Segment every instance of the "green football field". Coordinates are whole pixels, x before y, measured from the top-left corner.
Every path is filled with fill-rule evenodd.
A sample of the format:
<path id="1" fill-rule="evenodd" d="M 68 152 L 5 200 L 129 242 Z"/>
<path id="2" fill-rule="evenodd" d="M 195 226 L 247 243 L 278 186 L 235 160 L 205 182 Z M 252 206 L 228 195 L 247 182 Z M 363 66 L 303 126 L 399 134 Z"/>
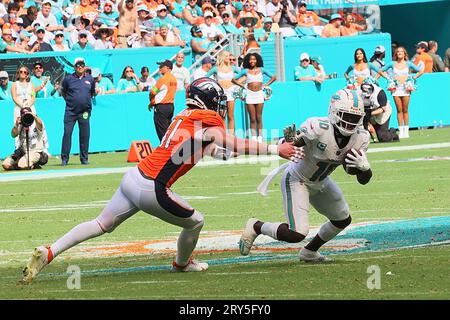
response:
<path id="1" fill-rule="evenodd" d="M 353 219 L 352 228 L 322 249 L 333 260 L 325 264 L 308 264 L 297 261 L 297 252 L 306 242 L 298 244 L 285 244 L 258 237 L 255 249 L 246 258 L 239 255 L 237 242 L 247 220 L 252 216 L 267 221 L 284 221 L 279 177 L 270 186 L 268 196 L 264 197 L 256 192 L 256 187 L 270 170 L 284 162 L 255 161 L 252 157 L 247 163 L 197 166 L 175 184 L 173 190 L 188 200 L 191 205 L 204 214 L 205 222 L 194 257 L 209 262 L 210 268 L 204 273 L 173 274 L 168 271 L 174 256 L 179 228 L 164 223 L 142 212 L 126 221 L 112 233 L 90 240 L 71 249 L 56 258 L 31 285 L 20 285 L 21 273 L 35 246 L 50 244 L 79 223 L 93 219 L 97 216 L 118 187 L 125 168 L 134 165 L 126 163 L 127 152 L 91 154 L 89 167 L 81 166 L 76 156 L 72 156 L 69 166 L 62 168 L 54 156 L 44 169 L 31 172 L 0 173 L 0 299 L 198 299 L 283 300 L 296 299 L 450 299 L 450 128 L 430 130 L 412 131 L 411 137 L 398 143 L 370 144 L 368 156 L 375 176 L 367 186 L 359 185 L 354 176 L 349 176 L 339 167 L 331 176 L 342 189 L 350 207 Z M 311 235 L 326 220 L 313 209 L 310 213 Z"/>

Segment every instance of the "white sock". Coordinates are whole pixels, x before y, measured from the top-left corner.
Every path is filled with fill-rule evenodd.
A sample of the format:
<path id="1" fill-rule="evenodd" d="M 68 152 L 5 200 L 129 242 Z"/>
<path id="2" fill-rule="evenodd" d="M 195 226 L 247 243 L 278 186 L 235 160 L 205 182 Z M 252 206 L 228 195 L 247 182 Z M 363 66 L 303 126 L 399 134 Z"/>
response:
<path id="1" fill-rule="evenodd" d="M 257 136 L 252 136 L 252 140 L 255 141 L 257 141 Z"/>
<path id="2" fill-rule="evenodd" d="M 196 246 L 200 232 L 204 224 L 201 225 L 194 229 L 183 229 L 178 239 L 177 244 L 177 252 L 175 261 L 178 266 L 184 266 L 188 263 L 193 251 Z"/>
<path id="3" fill-rule="evenodd" d="M 263 137 L 262 136 L 258 136 L 257 139 L 258 142 L 262 143 L 263 141 Z"/>
<path id="4" fill-rule="evenodd" d="M 264 222 L 261 228 L 261 234 L 263 234 L 271 237 L 274 239 L 278 240 L 277 237 L 277 232 L 278 228 L 281 224 L 280 222 L 274 223 L 268 222 Z"/>
<path id="5" fill-rule="evenodd" d="M 343 229 L 338 228 L 335 226 L 329 221 L 322 225 L 318 233 L 318 236 L 324 241 L 329 241 L 339 234 Z"/>
<path id="6" fill-rule="evenodd" d="M 404 126 L 398 126 L 399 132 L 399 138 L 404 138 Z"/>
<path id="7" fill-rule="evenodd" d="M 405 138 L 409 138 L 409 126 L 404 126 L 404 136 Z"/>
<path id="8" fill-rule="evenodd" d="M 95 219 L 90 221 L 82 223 L 76 226 L 53 244 L 51 246 L 51 250 L 53 254 L 53 257 L 55 257 L 61 253 L 83 241 L 102 235 L 104 232 L 100 227 L 100 226 Z"/>

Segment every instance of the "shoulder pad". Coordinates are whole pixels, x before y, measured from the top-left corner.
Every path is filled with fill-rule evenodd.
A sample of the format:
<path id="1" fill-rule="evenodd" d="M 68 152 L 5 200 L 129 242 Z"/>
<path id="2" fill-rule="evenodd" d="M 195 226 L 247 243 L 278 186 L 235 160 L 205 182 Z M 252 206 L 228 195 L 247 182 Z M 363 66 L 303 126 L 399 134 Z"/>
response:
<path id="1" fill-rule="evenodd" d="M 318 118 L 314 117 L 316 118 L 310 118 L 308 119 L 301 125 L 300 130 L 301 134 L 309 140 L 313 140 L 316 139 L 323 134 L 328 131 L 328 130 L 331 125 L 327 118 Z"/>

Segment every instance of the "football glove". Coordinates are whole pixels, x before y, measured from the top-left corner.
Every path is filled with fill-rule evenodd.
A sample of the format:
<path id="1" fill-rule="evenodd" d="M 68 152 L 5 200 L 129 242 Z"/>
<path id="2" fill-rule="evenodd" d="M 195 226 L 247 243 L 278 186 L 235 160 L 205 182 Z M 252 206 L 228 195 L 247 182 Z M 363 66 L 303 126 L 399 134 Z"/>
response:
<path id="1" fill-rule="evenodd" d="M 347 154 L 345 161 L 347 163 L 347 167 L 354 168 L 355 168 L 361 171 L 366 171 L 370 169 L 370 165 L 367 158 L 365 153 L 363 150 L 359 150 L 359 152 L 356 150 L 352 148 L 351 150 L 352 152 Z"/>

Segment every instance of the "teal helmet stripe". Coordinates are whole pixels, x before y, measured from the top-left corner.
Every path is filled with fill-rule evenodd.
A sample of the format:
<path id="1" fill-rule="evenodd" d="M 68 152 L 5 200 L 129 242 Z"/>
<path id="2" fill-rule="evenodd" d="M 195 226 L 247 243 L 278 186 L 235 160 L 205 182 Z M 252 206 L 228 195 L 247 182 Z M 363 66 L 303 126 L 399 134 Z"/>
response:
<path id="1" fill-rule="evenodd" d="M 352 90 L 354 103 L 354 108 L 358 109 L 358 99 L 357 92 L 354 90 Z"/>

